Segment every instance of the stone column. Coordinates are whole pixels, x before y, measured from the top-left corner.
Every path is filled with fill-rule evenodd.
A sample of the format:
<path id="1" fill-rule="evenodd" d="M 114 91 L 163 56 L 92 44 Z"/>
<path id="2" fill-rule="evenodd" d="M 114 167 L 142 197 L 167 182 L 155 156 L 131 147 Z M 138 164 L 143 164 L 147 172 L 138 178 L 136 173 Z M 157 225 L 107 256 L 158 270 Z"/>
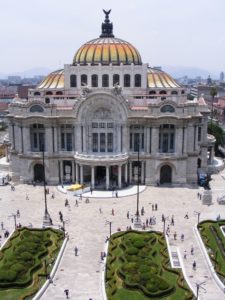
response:
<path id="1" fill-rule="evenodd" d="M 175 153 L 179 155 L 183 154 L 182 153 L 182 141 L 183 143 L 182 136 L 182 130 L 184 130 L 180 127 L 176 127 L 176 132 L 175 147 Z"/>
<path id="2" fill-rule="evenodd" d="M 76 184 L 80 183 L 79 182 L 79 168 L 78 170 L 79 166 L 77 162 L 76 165 L 75 172 Z"/>
<path id="3" fill-rule="evenodd" d="M 131 183 L 132 179 L 132 161 L 130 161 L 129 164 L 129 183 Z"/>
<path id="4" fill-rule="evenodd" d="M 91 186 L 94 190 L 95 186 L 95 167 L 93 166 L 91 166 Z"/>
<path id="5" fill-rule="evenodd" d="M 118 165 L 118 187 L 121 188 L 121 165 Z"/>
<path id="6" fill-rule="evenodd" d="M 83 184 L 83 165 L 80 165 L 80 184 Z"/>
<path id="7" fill-rule="evenodd" d="M 46 139 L 46 146 L 45 151 L 49 153 L 52 153 L 53 152 L 52 141 L 52 128 L 50 127 L 46 127 L 45 130 L 46 136 L 45 141 Z"/>
<path id="8" fill-rule="evenodd" d="M 153 127 L 152 130 L 152 144 L 151 142 L 152 148 L 152 154 L 154 155 L 158 153 L 159 152 L 158 148 L 159 150 L 159 128 L 157 127 Z"/>
<path id="9" fill-rule="evenodd" d="M 125 167 L 125 182 L 127 185 L 128 181 L 128 166 L 126 162 Z"/>
<path id="10" fill-rule="evenodd" d="M 57 127 L 53 127 L 54 133 L 54 149 L 57 154 L 58 151 L 58 128 Z"/>
<path id="11" fill-rule="evenodd" d="M 146 153 L 150 153 L 150 128 L 148 127 L 146 128 L 145 129 L 145 142 L 146 140 L 145 149 Z"/>
<path id="12" fill-rule="evenodd" d="M 24 149 L 24 153 L 30 152 L 31 150 L 31 146 L 30 148 L 31 143 L 30 132 L 30 128 L 28 127 L 24 127 L 23 130 L 23 141 Z"/>
<path id="13" fill-rule="evenodd" d="M 86 154 L 87 150 L 87 146 L 86 148 L 87 144 L 87 139 L 86 130 L 86 126 L 83 125 L 83 137 L 82 135 L 83 143 L 83 150 Z"/>
<path id="14" fill-rule="evenodd" d="M 117 127 L 117 152 L 121 153 L 121 127 L 119 124 Z"/>
<path id="15" fill-rule="evenodd" d="M 74 184 L 75 180 L 75 170 L 74 161 L 72 161 L 72 181 Z"/>
<path id="16" fill-rule="evenodd" d="M 109 188 L 109 166 L 106 166 L 106 190 L 110 189 Z"/>
<path id="17" fill-rule="evenodd" d="M 62 184 L 64 180 L 63 175 L 64 171 L 63 173 L 63 160 L 60 160 L 60 172 L 61 182 Z"/>
<path id="18" fill-rule="evenodd" d="M 144 184 L 144 172 L 145 162 L 143 161 L 141 161 L 141 184 Z"/>

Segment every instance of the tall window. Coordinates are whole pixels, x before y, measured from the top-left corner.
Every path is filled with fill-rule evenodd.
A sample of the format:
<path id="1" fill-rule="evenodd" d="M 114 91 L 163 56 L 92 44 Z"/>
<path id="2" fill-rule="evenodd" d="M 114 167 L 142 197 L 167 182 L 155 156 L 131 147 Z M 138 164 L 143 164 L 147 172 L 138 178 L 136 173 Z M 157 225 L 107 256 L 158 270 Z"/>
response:
<path id="1" fill-rule="evenodd" d="M 92 87 L 98 87 L 98 76 L 95 74 L 93 74 L 91 78 L 92 83 Z"/>
<path id="2" fill-rule="evenodd" d="M 113 138 L 114 138 L 113 134 L 114 128 L 114 124 L 111 122 L 93 122 L 92 125 L 92 151 L 95 152 L 113 152 Z"/>
<path id="3" fill-rule="evenodd" d="M 98 152 L 98 133 L 93 133 L 92 136 L 92 151 L 94 152 Z"/>
<path id="4" fill-rule="evenodd" d="M 164 153 L 173 153 L 175 150 L 175 128 L 173 124 L 162 124 L 164 125 L 160 125 L 159 132 L 159 152 Z"/>
<path id="5" fill-rule="evenodd" d="M 45 129 L 43 124 L 33 124 L 30 129 L 31 143 L 31 149 L 33 152 L 37 152 L 45 150 Z"/>
<path id="6" fill-rule="evenodd" d="M 124 87 L 130 87 L 130 75 L 129 74 L 125 74 L 124 77 Z"/>
<path id="7" fill-rule="evenodd" d="M 109 87 L 109 76 L 106 74 L 105 73 L 102 77 L 102 87 Z"/>
<path id="8" fill-rule="evenodd" d="M 107 151 L 109 152 L 113 152 L 113 133 L 108 133 L 107 140 Z"/>
<path id="9" fill-rule="evenodd" d="M 115 84 L 120 84 L 120 78 L 119 74 L 114 74 L 113 77 L 113 86 L 117 85 Z"/>
<path id="10" fill-rule="evenodd" d="M 105 133 L 100 133 L 100 152 L 105 152 L 106 151 L 105 146 Z"/>
<path id="11" fill-rule="evenodd" d="M 87 85 L 87 75 L 86 74 L 82 74 L 81 77 L 81 86 L 86 85 Z"/>
<path id="12" fill-rule="evenodd" d="M 144 126 L 140 125 L 131 125 L 130 128 L 130 150 L 136 152 L 138 152 L 138 148 L 141 151 L 145 150 L 144 149 L 145 144 L 144 137 Z"/>
<path id="13" fill-rule="evenodd" d="M 139 74 L 135 74 L 135 87 L 141 87 L 141 75 Z"/>
<path id="14" fill-rule="evenodd" d="M 202 133 L 202 129 L 199 125 L 198 130 L 198 142 L 202 141 L 201 140 Z"/>
<path id="15" fill-rule="evenodd" d="M 64 124 L 66 125 L 61 125 L 61 150 L 64 151 L 72 151 L 72 125 L 68 124 Z"/>
<path id="16" fill-rule="evenodd" d="M 70 87 L 77 87 L 77 79 L 76 75 L 72 74 L 71 76 L 70 74 Z"/>

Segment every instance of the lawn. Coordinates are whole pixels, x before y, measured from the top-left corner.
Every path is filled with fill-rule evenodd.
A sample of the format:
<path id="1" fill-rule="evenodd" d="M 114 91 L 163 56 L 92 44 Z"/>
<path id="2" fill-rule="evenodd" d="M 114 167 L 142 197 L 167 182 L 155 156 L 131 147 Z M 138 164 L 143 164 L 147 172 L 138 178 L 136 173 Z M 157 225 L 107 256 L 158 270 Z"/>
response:
<path id="1" fill-rule="evenodd" d="M 40 288 L 42 286 L 51 270 L 59 251 L 63 241 L 63 232 L 49 228 L 43 229 L 29 229 L 24 227 L 16 230 L 8 242 L 0 252 L 0 299 L 9 300 L 15 300 L 32 299 L 32 297 Z"/>
<path id="2" fill-rule="evenodd" d="M 106 266 L 106 291 L 108 300 L 136 300 L 159 299 L 173 300 L 171 299 L 183 300 L 194 299 L 194 296 L 184 280 L 181 270 L 171 268 L 167 248 L 166 242 L 162 233 L 156 232 L 146 232 L 128 231 L 126 232 L 120 232 L 113 235 L 110 240 Z"/>
<path id="3" fill-rule="evenodd" d="M 198 229 L 201 235 L 203 241 L 205 245 L 210 258 L 218 275 L 223 282 L 225 282 L 225 238 L 221 231 L 220 226 L 225 225 L 225 220 L 215 221 L 208 220 L 202 222 L 198 225 Z"/>

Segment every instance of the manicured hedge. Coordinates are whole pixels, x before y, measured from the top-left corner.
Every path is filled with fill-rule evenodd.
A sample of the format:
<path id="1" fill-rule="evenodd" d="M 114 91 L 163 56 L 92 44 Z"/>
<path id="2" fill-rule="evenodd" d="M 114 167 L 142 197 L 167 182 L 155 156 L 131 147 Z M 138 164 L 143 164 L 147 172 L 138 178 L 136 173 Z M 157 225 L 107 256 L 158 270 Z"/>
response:
<path id="1" fill-rule="evenodd" d="M 161 299 L 164 297 L 176 296 L 176 294 L 183 299 L 192 299 L 193 295 L 187 286 L 180 271 L 176 269 L 171 269 L 169 263 L 169 259 L 165 241 L 161 233 L 155 232 L 144 233 L 133 231 L 126 232 L 121 232 L 116 234 L 111 237 L 109 245 L 109 249 L 106 268 L 106 288 L 108 300 L 120 300 L 125 299 L 126 291 L 130 294 L 130 290 L 134 292 L 134 295 L 138 295 L 138 299 Z M 130 299 L 127 294 L 127 299 Z M 136 299 L 135 296 L 131 299 Z"/>

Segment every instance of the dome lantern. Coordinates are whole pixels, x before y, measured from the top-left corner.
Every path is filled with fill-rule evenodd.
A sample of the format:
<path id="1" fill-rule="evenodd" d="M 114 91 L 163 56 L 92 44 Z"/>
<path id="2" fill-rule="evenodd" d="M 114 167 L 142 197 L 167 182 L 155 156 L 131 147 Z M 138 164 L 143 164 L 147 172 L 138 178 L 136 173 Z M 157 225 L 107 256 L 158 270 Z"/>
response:
<path id="1" fill-rule="evenodd" d="M 103 9 L 103 11 L 105 14 L 105 19 L 103 24 L 102 22 L 102 35 L 101 33 L 100 38 L 110 37 L 114 37 L 113 32 L 113 23 L 111 23 L 109 19 L 109 15 L 111 11 L 111 9 L 107 11 Z"/>

